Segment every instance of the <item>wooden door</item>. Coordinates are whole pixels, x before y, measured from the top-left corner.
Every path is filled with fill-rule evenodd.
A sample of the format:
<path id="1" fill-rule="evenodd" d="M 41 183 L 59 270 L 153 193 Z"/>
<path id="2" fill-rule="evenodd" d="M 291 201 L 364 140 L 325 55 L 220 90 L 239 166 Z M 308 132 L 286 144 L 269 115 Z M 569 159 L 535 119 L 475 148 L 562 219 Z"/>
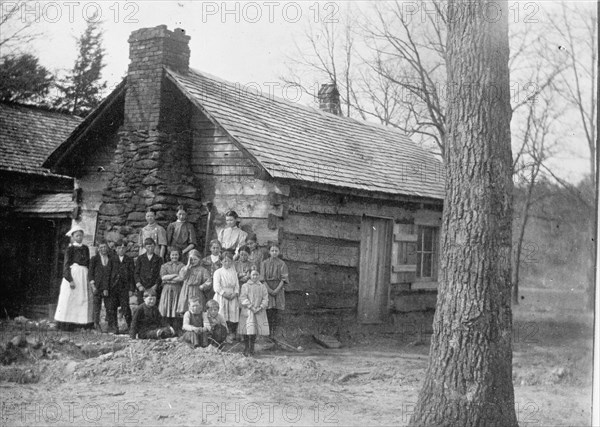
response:
<path id="1" fill-rule="evenodd" d="M 361 228 L 361 238 L 359 272 L 359 286 L 358 319 L 360 323 L 382 323 L 388 315 L 390 280 L 391 253 L 393 230 L 393 220 L 387 219 L 363 216 Z"/>

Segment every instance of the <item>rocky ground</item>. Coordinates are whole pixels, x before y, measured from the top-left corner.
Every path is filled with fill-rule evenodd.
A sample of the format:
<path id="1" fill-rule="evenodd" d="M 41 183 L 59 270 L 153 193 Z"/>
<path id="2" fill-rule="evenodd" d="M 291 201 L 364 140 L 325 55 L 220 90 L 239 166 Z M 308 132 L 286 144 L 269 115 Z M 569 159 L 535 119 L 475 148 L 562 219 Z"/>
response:
<path id="1" fill-rule="evenodd" d="M 114 425 L 143 424 L 158 425 L 189 424 L 227 425 L 402 425 L 408 422 L 427 364 L 428 336 L 417 336 L 412 329 L 398 330 L 394 333 L 355 329 L 343 335 L 341 349 L 324 349 L 308 335 L 297 334 L 290 345 L 303 347 L 302 353 L 274 346 L 265 339 L 258 344 L 258 357 L 246 358 L 241 355 L 241 344 L 229 346 L 222 352 L 213 349 L 193 349 L 175 340 L 157 341 L 131 340 L 127 337 L 86 331 L 71 333 L 57 331 L 51 322 L 35 322 L 22 319 L 1 322 L 0 381 L 3 425 Z M 514 367 L 515 402 L 520 425 L 589 425 L 591 395 L 591 317 L 585 315 L 525 312 L 517 308 L 515 312 Z"/>

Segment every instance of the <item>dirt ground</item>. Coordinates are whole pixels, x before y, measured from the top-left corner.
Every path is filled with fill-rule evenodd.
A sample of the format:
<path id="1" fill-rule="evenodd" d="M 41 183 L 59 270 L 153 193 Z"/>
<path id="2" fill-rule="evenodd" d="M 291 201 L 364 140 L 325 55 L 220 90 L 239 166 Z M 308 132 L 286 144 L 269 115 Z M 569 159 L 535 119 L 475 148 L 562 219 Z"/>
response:
<path id="1" fill-rule="evenodd" d="M 239 352 L 241 344 L 222 352 L 211 349 L 194 349 L 175 341 L 133 341 L 126 337 L 90 332 L 66 333 L 52 329 L 52 324 L 6 321 L 0 324 L 3 364 L 0 368 L 1 425 L 172 425 L 185 424 L 222 425 L 401 425 L 408 423 L 426 368 L 430 325 L 426 325 L 420 338 L 415 328 L 397 327 L 395 332 L 356 328 L 342 338 L 343 347 L 335 350 L 322 348 L 307 335 L 297 334 L 289 343 L 304 348 L 304 352 L 293 352 L 270 346 L 266 340 L 260 343 L 258 357 L 245 359 Z M 532 311 L 527 305 L 515 308 L 514 367 L 515 404 L 520 425 L 589 425 L 591 398 L 592 317 L 577 311 Z M 28 342 L 15 340 L 16 347 L 8 342 L 21 334 Z"/>

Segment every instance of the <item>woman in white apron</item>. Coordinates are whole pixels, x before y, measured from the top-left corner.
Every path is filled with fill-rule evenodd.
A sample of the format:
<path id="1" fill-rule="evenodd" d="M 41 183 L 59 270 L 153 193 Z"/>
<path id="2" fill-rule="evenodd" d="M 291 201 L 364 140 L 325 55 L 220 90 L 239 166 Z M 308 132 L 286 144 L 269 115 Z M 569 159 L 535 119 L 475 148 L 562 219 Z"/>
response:
<path id="1" fill-rule="evenodd" d="M 55 314 L 55 320 L 61 323 L 67 330 L 76 326 L 85 326 L 92 323 L 92 294 L 88 280 L 88 270 L 90 259 L 89 249 L 86 245 L 82 244 L 84 231 L 80 226 L 76 225 L 65 235 L 71 237 L 71 243 L 67 249 L 65 255 L 63 275 L 57 307 Z"/>

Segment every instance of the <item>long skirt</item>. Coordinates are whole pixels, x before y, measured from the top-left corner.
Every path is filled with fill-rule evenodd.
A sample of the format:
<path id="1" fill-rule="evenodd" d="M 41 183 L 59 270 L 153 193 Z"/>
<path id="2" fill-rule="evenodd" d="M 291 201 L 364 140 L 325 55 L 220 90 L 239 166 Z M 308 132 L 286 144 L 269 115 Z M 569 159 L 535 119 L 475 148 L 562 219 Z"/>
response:
<path id="1" fill-rule="evenodd" d="M 181 292 L 182 286 L 181 284 L 165 284 L 163 288 L 161 293 L 161 297 L 159 305 L 159 311 L 163 317 L 173 318 L 177 316 L 177 309 L 179 298 Z"/>
<path id="2" fill-rule="evenodd" d="M 238 333 L 242 335 L 262 335 L 269 336 L 269 324 L 266 313 L 266 310 L 262 310 L 255 314 L 250 310 L 244 307 L 241 310 L 238 328 Z"/>
<path id="3" fill-rule="evenodd" d="M 203 311 L 205 310 L 205 306 L 204 293 L 200 289 L 199 285 L 192 285 L 184 284 L 182 289 L 179 295 L 176 312 L 180 314 L 185 313 L 188 309 L 188 301 L 191 296 L 196 296 L 200 299 L 200 303 Z"/>
<path id="4" fill-rule="evenodd" d="M 92 294 L 91 287 L 88 282 L 88 268 L 77 264 L 71 264 L 71 273 L 76 288 L 71 289 L 69 281 L 63 278 L 60 289 L 60 292 L 55 315 L 55 320 L 60 322 L 80 324 L 87 324 L 93 321 L 93 313 Z"/>

